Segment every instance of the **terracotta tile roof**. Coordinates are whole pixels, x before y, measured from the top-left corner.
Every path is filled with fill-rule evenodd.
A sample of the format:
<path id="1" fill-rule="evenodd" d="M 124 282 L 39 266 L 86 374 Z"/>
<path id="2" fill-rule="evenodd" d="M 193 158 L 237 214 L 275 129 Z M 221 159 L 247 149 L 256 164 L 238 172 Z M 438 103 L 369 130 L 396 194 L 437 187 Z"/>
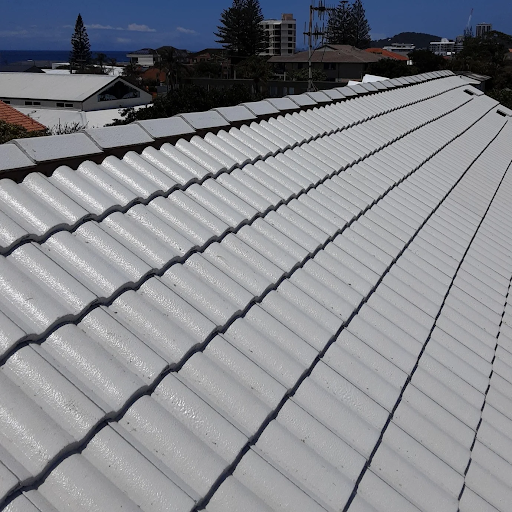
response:
<path id="1" fill-rule="evenodd" d="M 383 57 L 389 58 L 397 60 L 406 61 L 408 60 L 408 57 L 402 55 L 382 48 L 369 48 L 364 51 L 369 52 L 375 54 L 380 55 Z"/>
<path id="2" fill-rule="evenodd" d="M 45 126 L 26 115 L 18 111 L 14 108 L 1 101 L 0 102 L 0 119 L 9 123 L 21 126 L 30 131 L 38 131 L 45 130 L 47 126 Z"/>

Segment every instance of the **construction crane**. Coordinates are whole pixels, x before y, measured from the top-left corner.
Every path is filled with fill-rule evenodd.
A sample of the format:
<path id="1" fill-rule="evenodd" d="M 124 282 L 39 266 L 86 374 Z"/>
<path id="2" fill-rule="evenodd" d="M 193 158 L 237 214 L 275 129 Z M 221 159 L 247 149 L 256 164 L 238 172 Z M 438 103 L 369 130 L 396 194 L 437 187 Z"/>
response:
<path id="1" fill-rule="evenodd" d="M 467 24 L 464 30 L 464 37 L 473 37 L 473 30 L 471 24 L 472 17 L 473 11 L 473 7 L 470 12 L 470 13 Z"/>

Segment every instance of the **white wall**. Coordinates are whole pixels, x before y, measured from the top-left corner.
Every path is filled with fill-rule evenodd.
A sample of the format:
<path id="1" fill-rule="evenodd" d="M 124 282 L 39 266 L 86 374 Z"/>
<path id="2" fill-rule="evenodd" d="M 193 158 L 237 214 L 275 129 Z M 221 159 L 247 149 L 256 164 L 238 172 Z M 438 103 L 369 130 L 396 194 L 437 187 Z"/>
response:
<path id="1" fill-rule="evenodd" d="M 14 107 L 37 108 L 35 109 L 46 108 L 68 110 L 82 110 L 82 103 L 77 101 L 51 100 L 28 100 L 16 98 L 4 98 L 6 99 L 0 97 L 0 100 L 4 101 Z M 57 103 L 62 103 L 72 105 L 72 107 L 57 107 Z M 26 105 L 24 101 L 31 101 L 33 105 Z M 39 105 L 34 105 L 34 102 L 39 102 Z"/>
<path id="2" fill-rule="evenodd" d="M 107 90 L 114 85 L 118 81 L 114 81 L 103 89 L 101 89 L 83 102 L 83 111 L 90 111 L 120 108 L 126 108 L 141 105 L 146 105 L 152 101 L 152 96 L 148 93 L 140 89 L 140 96 L 136 98 L 116 99 L 104 101 L 99 101 L 98 97 L 103 91 Z M 135 87 L 122 79 L 117 80 L 123 82 L 129 86 Z"/>

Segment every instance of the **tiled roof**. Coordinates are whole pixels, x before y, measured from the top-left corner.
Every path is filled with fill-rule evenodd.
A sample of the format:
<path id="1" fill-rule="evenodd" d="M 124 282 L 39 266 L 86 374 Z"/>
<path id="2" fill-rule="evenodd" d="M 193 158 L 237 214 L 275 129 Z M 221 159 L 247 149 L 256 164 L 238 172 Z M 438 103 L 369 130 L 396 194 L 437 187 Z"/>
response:
<path id="1" fill-rule="evenodd" d="M 84 160 L 76 171 L 63 165 L 48 178 L 34 171 L 18 184 L 6 179 L 0 181 L 1 263 L 0 276 L 0 491 L 6 511 L 291 511 L 508 511 L 512 492 L 512 315 L 508 300 L 512 271 L 511 160 L 512 112 L 446 71 L 389 83 L 382 93 L 340 88 L 338 100 L 220 128 L 217 116 L 177 118 L 177 123 L 211 122 L 216 129 L 119 158 L 110 155 L 99 164 Z M 123 126 L 130 142 L 140 125 Z M 258 107 L 248 103 L 247 109 L 258 117 Z M 94 135 L 104 141 L 108 131 Z M 241 110 L 229 114 L 240 120 Z"/>
<path id="2" fill-rule="evenodd" d="M 314 50 L 311 57 L 312 62 L 339 63 L 367 63 L 376 62 L 382 58 L 349 45 L 331 45 Z M 308 62 L 309 58 L 308 50 L 288 55 L 277 55 L 270 58 L 269 62 L 273 63 L 284 62 Z"/>
<path id="3" fill-rule="evenodd" d="M 382 57 L 389 58 L 397 60 L 408 61 L 408 57 L 382 48 L 369 48 L 364 51 L 366 51 L 375 54 L 381 55 Z"/>
<path id="4" fill-rule="evenodd" d="M 28 116 L 20 112 L 4 102 L 0 101 L 0 120 L 4 121 L 8 123 L 21 126 L 28 131 L 38 131 L 45 130 L 47 127 L 39 123 Z"/>

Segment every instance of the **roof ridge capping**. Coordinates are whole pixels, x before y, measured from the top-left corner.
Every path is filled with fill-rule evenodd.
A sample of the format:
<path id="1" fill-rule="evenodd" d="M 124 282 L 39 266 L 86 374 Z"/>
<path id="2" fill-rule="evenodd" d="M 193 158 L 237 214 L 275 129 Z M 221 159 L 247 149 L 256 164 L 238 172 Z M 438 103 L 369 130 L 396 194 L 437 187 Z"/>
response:
<path id="1" fill-rule="evenodd" d="M 324 104 L 342 101 L 361 95 L 371 94 L 399 87 L 405 87 L 419 83 L 455 75 L 452 71 L 445 70 L 378 82 L 358 83 L 357 85 L 337 87 L 331 89 L 287 96 L 282 98 L 268 98 L 260 101 L 243 103 L 236 106 L 215 108 L 209 111 L 185 113 L 168 118 L 138 121 L 128 125 L 124 125 L 90 129 L 75 134 L 57 135 L 41 138 L 15 139 L 6 144 L 0 146 L 0 176 L 10 178 L 18 182 L 28 174 L 35 171 L 49 175 L 63 164 L 74 169 L 86 158 L 96 163 L 111 155 L 121 157 L 128 151 L 141 151 L 146 147 L 151 146 L 159 148 L 163 143 L 175 143 L 180 138 L 190 139 L 194 135 L 202 136 L 208 133 L 239 126 L 255 120 L 265 120 L 288 112 L 311 109 Z"/>

